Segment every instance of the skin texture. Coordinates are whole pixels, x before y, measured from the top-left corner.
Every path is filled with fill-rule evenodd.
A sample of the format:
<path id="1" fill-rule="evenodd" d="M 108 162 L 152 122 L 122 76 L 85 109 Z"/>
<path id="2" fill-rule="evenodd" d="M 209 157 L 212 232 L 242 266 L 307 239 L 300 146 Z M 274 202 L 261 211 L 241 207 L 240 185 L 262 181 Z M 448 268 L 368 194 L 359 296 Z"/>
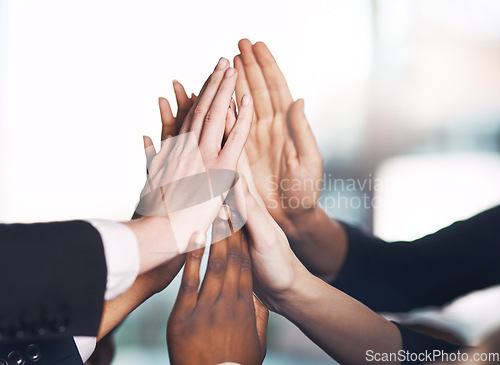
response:
<path id="1" fill-rule="evenodd" d="M 265 355 L 268 311 L 252 294 L 252 273 L 247 243 L 243 234 L 239 231 L 225 238 L 219 240 L 216 236 L 226 237 L 225 231 L 228 227 L 226 222 L 219 219 L 214 223 L 215 240 L 219 242 L 212 244 L 205 278 L 199 290 L 200 278 L 199 273 L 204 247 L 187 253 L 185 268 L 179 293 L 167 326 L 167 341 L 171 364 L 202 364 L 213 365 L 225 362 L 234 362 L 247 365 L 262 363 Z M 197 242 L 198 246 L 205 246 Z"/>
<path id="2" fill-rule="evenodd" d="M 138 276 L 132 286 L 122 295 L 114 299 L 105 302 L 102 319 L 97 338 L 97 342 L 106 337 L 111 341 L 111 335 L 105 336 L 114 328 L 127 316 L 141 304 L 146 300 L 155 294 L 160 292 L 168 286 L 178 273 L 184 264 L 185 259 L 185 255 L 179 255 L 159 266 Z M 178 81 L 174 81 L 173 85 L 177 103 L 177 114 L 174 118 L 170 104 L 166 98 L 159 98 L 159 106 L 162 126 L 161 131 L 161 139 L 162 141 L 169 137 L 177 135 L 184 119 L 197 98 L 193 94 L 191 98 L 188 97 L 183 86 Z M 137 219 L 142 218 L 136 211 L 131 219 Z M 99 347 L 97 347 L 95 352 L 99 352 Z"/>
<path id="3" fill-rule="evenodd" d="M 254 278 L 254 290 L 269 309 L 284 316 L 296 325 L 314 342 L 339 363 L 358 365 L 367 363 L 365 359 L 366 350 L 371 349 L 377 352 L 396 352 L 402 349 L 401 335 L 397 327 L 357 301 L 326 283 L 309 272 L 296 257 L 289 245 L 286 236 L 267 211 L 253 195 L 246 184 L 242 184 L 236 194 L 238 202 L 246 205 L 246 231 L 248 236 L 249 250 Z M 246 176 L 242 180 L 247 180 L 252 177 Z"/>
<path id="4" fill-rule="evenodd" d="M 116 298 L 105 303 L 103 315 L 97 339 L 99 340 L 114 328 L 130 313 L 151 296 L 163 290 L 174 278 L 184 264 L 185 255 L 179 255 L 179 251 L 174 248 L 168 257 L 167 261 L 152 269 L 146 270 L 141 264 L 141 273 L 127 292 Z M 179 134 L 184 123 L 193 123 L 196 108 L 201 108 L 196 101 L 207 103 L 207 98 L 203 99 L 203 95 L 209 84 L 213 84 L 209 90 L 216 98 L 219 94 L 218 90 L 213 90 L 218 81 L 222 85 L 224 72 L 229 68 L 227 60 L 222 59 L 223 67 L 218 70 L 217 80 L 213 81 L 213 75 L 206 81 L 199 98 L 193 94 L 189 99 L 183 87 L 179 82 L 174 81 L 173 85 L 178 107 L 177 114 L 174 118 L 168 99 L 158 98 L 162 124 L 161 137 L 162 141 Z M 135 231 L 136 234 L 141 234 L 152 242 L 158 235 L 158 226 L 149 222 L 153 219 L 162 223 L 165 230 L 172 235 L 168 221 L 165 225 L 165 218 L 159 217 L 143 217 L 135 211 L 133 219 L 139 219 L 139 221 L 128 223 L 129 227 L 136 228 L 133 224 L 142 223 Z M 222 102 L 227 110 L 231 101 L 230 94 L 231 87 L 234 91 L 234 85 L 236 81 L 236 72 L 231 79 L 225 78 L 226 85 L 229 81 L 229 89 L 225 91 L 227 100 L 219 98 L 213 101 L 214 107 L 222 108 L 216 104 Z M 226 112 L 212 115 L 212 125 L 224 132 Z M 239 134 L 238 139 L 232 143 L 237 147 L 234 153 L 238 153 L 238 145 L 242 148 L 245 138 L 245 131 L 241 129 L 235 131 Z M 145 149 L 153 144 L 151 140 L 148 136 L 145 140 Z M 237 156 L 231 161 L 235 166 Z M 202 112 L 196 112 L 198 120 Z M 150 160 L 155 156 L 145 156 Z M 230 138 L 230 133 L 227 133 L 226 139 Z M 184 132 L 190 129 L 184 128 Z M 219 137 L 223 138 L 221 132 Z"/>
<path id="5" fill-rule="evenodd" d="M 196 144 L 206 169 L 225 169 L 235 171 L 239 157 L 243 149 L 249 132 L 253 111 L 252 97 L 245 97 L 236 123 L 222 148 L 221 144 L 224 136 L 227 112 L 236 83 L 237 71 L 229 67 L 229 62 L 222 58 L 206 82 L 185 118 L 180 130 L 180 135 L 191 133 L 195 138 Z M 140 260 L 140 273 L 146 272 L 166 262 L 181 253 L 185 252 L 189 237 L 195 230 L 207 231 L 223 202 L 219 199 L 212 199 L 201 209 L 188 210 L 166 217 L 145 217 L 134 221 L 123 223 L 133 230 L 139 242 Z M 148 152 L 148 172 L 151 179 L 159 172 L 173 181 L 192 174 L 192 156 L 182 142 L 165 143 L 159 153 L 155 153 L 150 138 L 146 137 L 144 142 Z M 189 198 L 189 194 L 178 195 Z M 175 190 L 171 194 L 175 195 Z"/>
<path id="6" fill-rule="evenodd" d="M 347 250 L 346 236 L 342 225 L 330 219 L 317 203 L 320 195 L 322 172 L 322 157 L 309 124 L 304 113 L 304 103 L 303 99 L 293 100 L 285 79 L 274 58 L 265 44 L 261 42 L 253 44 L 247 39 L 242 39 L 238 45 L 241 53 L 234 58 L 235 67 L 239 73 L 236 89 L 237 99 L 245 93 L 250 93 L 254 98 L 254 119 L 246 148 L 249 162 L 255 181 L 255 186 L 270 214 L 283 230 L 289 239 L 294 251 L 307 268 L 316 275 L 329 280 L 333 279 L 342 266 Z"/>

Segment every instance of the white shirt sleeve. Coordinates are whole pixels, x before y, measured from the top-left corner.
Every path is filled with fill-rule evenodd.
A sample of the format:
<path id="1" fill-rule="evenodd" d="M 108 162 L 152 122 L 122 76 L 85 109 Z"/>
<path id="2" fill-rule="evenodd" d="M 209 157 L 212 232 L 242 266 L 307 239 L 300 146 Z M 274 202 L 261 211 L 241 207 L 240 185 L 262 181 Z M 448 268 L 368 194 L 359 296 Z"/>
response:
<path id="1" fill-rule="evenodd" d="M 73 339 L 78 350 L 83 363 L 85 363 L 90 357 L 94 351 L 96 346 L 96 337 L 84 336 L 75 336 Z"/>
<path id="2" fill-rule="evenodd" d="M 133 283 L 138 275 L 140 266 L 139 257 L 139 252 L 137 239 L 132 230 L 123 224 L 107 220 L 92 219 L 87 221 L 93 225 L 100 234 L 103 244 L 107 269 L 107 279 L 105 295 L 105 300 L 109 300 L 114 298 L 125 292 Z"/>

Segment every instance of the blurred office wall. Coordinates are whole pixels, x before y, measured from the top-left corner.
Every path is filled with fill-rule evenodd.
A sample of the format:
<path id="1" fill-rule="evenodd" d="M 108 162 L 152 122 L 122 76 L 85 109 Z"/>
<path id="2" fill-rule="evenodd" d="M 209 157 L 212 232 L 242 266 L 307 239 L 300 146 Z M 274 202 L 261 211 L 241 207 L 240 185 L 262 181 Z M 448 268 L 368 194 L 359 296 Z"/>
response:
<path id="1" fill-rule="evenodd" d="M 391 228 L 393 216 L 408 217 L 423 190 L 413 188 L 408 204 L 399 204 L 397 213 L 391 206 L 395 195 L 381 200 L 379 217 L 372 203 L 377 194 L 377 178 L 381 184 L 399 180 L 387 169 L 402 158 L 463 154 L 498 156 L 500 145 L 500 2 L 493 0 L 463 0 L 251 1 L 126 1 L 0 0 L 0 222 L 23 222 L 92 217 L 125 220 L 131 215 L 144 181 L 143 134 L 159 139 L 158 95 L 172 99 L 171 79 L 182 81 L 189 92 L 197 92 L 221 55 L 231 59 L 237 52 L 237 41 L 243 37 L 267 42 L 288 80 L 294 98 L 305 98 L 307 114 L 325 159 L 325 188 L 329 180 L 353 181 L 354 185 L 325 189 L 321 200 L 329 214 L 370 231 L 378 227 L 380 233 L 395 239 L 401 236 Z M 177 280 L 167 291 L 147 303 L 118 330 L 117 364 L 166 362 L 164 326 L 178 286 Z M 271 317 L 268 364 L 332 363 L 322 352 L 282 318 Z M 472 187 L 462 191 L 466 199 L 496 204 L 494 188 L 498 174 L 482 175 L 481 170 L 473 169 L 473 181 L 489 180 L 490 190 Z M 440 208 L 447 222 L 455 217 L 438 195 L 426 201 L 424 209 Z M 412 177 L 413 187 L 432 178 L 432 169 L 422 169 L 423 173 Z M 415 232 L 423 232 L 433 225 L 415 218 L 409 223 Z M 471 202 L 468 212 L 475 213 Z M 425 164 L 438 163 L 431 158 Z"/>

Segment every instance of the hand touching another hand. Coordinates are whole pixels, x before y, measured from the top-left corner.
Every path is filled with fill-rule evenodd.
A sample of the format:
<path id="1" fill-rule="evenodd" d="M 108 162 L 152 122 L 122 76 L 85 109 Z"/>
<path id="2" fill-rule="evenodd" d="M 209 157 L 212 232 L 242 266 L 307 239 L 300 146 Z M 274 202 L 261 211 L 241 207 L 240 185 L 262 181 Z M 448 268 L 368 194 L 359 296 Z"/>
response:
<path id="1" fill-rule="evenodd" d="M 304 101 L 300 99 L 294 102 L 285 79 L 272 55 L 264 43 L 259 42 L 253 45 L 246 38 L 239 42 L 240 55 L 234 58 L 235 68 L 239 71 L 236 89 L 237 101 L 245 93 L 250 93 L 254 98 L 254 120 L 246 149 L 257 188 L 265 204 L 272 216 L 285 230 L 287 234 L 293 234 L 298 216 L 313 210 L 317 203 L 320 195 L 322 172 L 322 157 L 314 137 L 304 113 Z"/>
<path id="2" fill-rule="evenodd" d="M 147 216 L 167 216 L 171 232 L 168 239 L 163 239 L 162 246 L 155 247 L 149 252 L 157 254 L 159 262 L 186 251 L 189 237 L 195 230 L 206 231 L 216 216 L 224 197 L 231 186 L 236 175 L 236 166 L 249 132 L 253 111 L 252 98 L 248 95 L 242 96 L 240 113 L 235 125 L 222 148 L 227 112 L 236 83 L 237 71 L 229 66 L 229 62 L 222 58 L 200 92 L 180 127 L 179 136 L 168 138 L 163 141 L 161 150 L 157 154 L 149 138 L 145 138 L 146 151 L 148 158 L 148 181 L 141 195 L 141 200 L 137 208 L 139 214 Z M 167 108 L 166 112 L 162 113 L 165 127 L 163 137 L 174 134 L 180 125 L 179 116 L 174 118 Z M 225 178 L 215 177 L 213 171 L 222 170 L 227 172 Z M 182 92 L 177 93 L 186 104 L 187 96 Z"/>
<path id="3" fill-rule="evenodd" d="M 178 273 L 184 264 L 185 255 L 178 255 L 157 267 L 138 276 L 132 286 L 124 293 L 118 297 L 105 302 L 103 313 L 97 338 L 98 342 L 114 328 L 128 315 L 146 300 L 156 293 L 160 292 L 169 285 Z M 180 121 L 186 116 L 194 101 L 194 97 L 188 98 L 181 84 L 174 81 L 174 89 L 178 105 L 177 117 L 174 118 L 169 102 L 163 98 L 159 98 L 159 105 L 162 123 L 161 138 L 163 140 L 170 136 L 176 136 L 180 128 Z M 138 219 L 142 216 L 135 211 L 132 219 Z"/>
<path id="4" fill-rule="evenodd" d="M 261 364 L 265 356 L 268 310 L 252 295 L 252 273 L 247 245 L 244 235 L 240 231 L 212 245 L 205 277 L 199 294 L 198 289 L 200 282 L 199 271 L 204 249 L 204 235 L 196 234 L 190 244 L 202 248 L 186 253 L 186 264 L 179 293 L 167 325 L 167 340 L 171 364 L 199 364 L 214 365 L 226 362 L 234 362 L 246 365 Z M 214 226 L 214 231 L 227 229 L 227 222 L 218 219 Z"/>
<path id="5" fill-rule="evenodd" d="M 297 256 L 310 271 L 328 281 L 333 280 L 342 266 L 347 250 L 347 241 L 344 228 L 339 222 L 332 220 L 318 204 L 322 183 L 322 157 L 303 110 L 304 104 L 302 100 L 293 101 L 285 79 L 272 55 L 264 43 L 259 42 L 253 45 L 246 38 L 238 42 L 241 54 L 235 57 L 235 66 L 239 73 L 236 89 L 237 96 L 250 92 L 254 97 L 254 106 L 255 114 L 246 149 L 256 187 L 271 215 L 285 232 Z M 256 199 L 256 195 L 249 181 L 249 188 Z"/>

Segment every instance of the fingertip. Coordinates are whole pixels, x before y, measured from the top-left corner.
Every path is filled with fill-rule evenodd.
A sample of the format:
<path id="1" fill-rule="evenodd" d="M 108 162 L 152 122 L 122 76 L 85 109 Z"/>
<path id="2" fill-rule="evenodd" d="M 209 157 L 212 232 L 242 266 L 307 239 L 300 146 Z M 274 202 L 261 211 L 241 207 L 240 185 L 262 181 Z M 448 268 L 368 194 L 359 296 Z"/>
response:
<path id="1" fill-rule="evenodd" d="M 192 242 L 200 246 L 204 245 L 206 240 L 206 234 L 200 231 L 195 231 L 192 236 Z"/>
<path id="2" fill-rule="evenodd" d="M 191 236 L 190 240 L 188 244 L 187 251 L 193 253 L 193 251 L 196 251 L 200 249 L 204 249 L 206 242 L 206 234 L 200 231 L 195 231 Z M 200 256 L 203 254 L 200 250 Z"/>
<path id="3" fill-rule="evenodd" d="M 249 93 L 245 93 L 242 98 L 241 101 L 241 105 L 246 107 L 250 105 L 250 104 L 253 100 Z"/>
<path id="4" fill-rule="evenodd" d="M 301 98 L 293 102 L 293 109 L 296 111 L 300 111 L 304 116 L 305 114 L 304 110 L 305 106 L 305 102 L 304 99 Z"/>
<path id="5" fill-rule="evenodd" d="M 268 47 L 267 46 L 264 42 L 260 41 L 256 42 L 253 46 L 253 48 L 254 48 L 258 50 L 265 51 L 265 50 L 269 51 Z"/>
<path id="6" fill-rule="evenodd" d="M 159 97 L 158 100 L 160 106 L 170 105 L 167 99 L 163 97 Z"/>
<path id="7" fill-rule="evenodd" d="M 153 146 L 153 143 L 150 137 L 148 136 L 143 136 L 144 149 L 145 148 L 147 148 Z"/>
<path id="8" fill-rule="evenodd" d="M 218 213 L 218 216 L 221 220 L 228 221 L 230 217 L 230 207 L 227 205 L 225 204 L 221 206 Z"/>
<path id="9" fill-rule="evenodd" d="M 226 67 L 228 66 L 229 62 L 226 58 L 222 57 L 221 57 L 218 62 L 215 68 L 215 70 L 222 70 Z"/>
<path id="10" fill-rule="evenodd" d="M 246 47 L 251 46 L 251 43 L 249 39 L 245 38 L 241 39 L 238 43 L 238 48 L 241 50 Z"/>

